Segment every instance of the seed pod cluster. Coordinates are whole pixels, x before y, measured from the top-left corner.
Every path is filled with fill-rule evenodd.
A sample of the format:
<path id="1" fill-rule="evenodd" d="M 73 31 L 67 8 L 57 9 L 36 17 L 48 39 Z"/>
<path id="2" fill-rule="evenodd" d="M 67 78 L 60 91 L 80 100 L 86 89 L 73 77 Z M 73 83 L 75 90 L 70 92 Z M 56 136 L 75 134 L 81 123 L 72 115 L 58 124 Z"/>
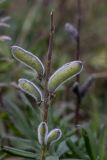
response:
<path id="1" fill-rule="evenodd" d="M 45 122 L 41 122 L 38 128 L 38 139 L 39 143 L 43 146 L 44 145 L 49 147 L 51 145 L 56 142 L 61 138 L 62 134 L 61 130 L 56 128 L 57 129 L 54 129 L 48 133 L 48 127 L 46 123 Z"/>
<path id="2" fill-rule="evenodd" d="M 55 72 L 50 78 L 48 82 L 48 88 L 49 92 L 53 93 L 58 87 L 68 80 L 74 77 L 79 74 L 82 70 L 83 66 L 81 61 L 72 61 L 74 62 L 70 62 L 64 65 Z"/>
<path id="3" fill-rule="evenodd" d="M 18 83 L 19 81 L 18 85 L 20 88 L 22 90 L 26 93 L 31 96 L 39 103 L 41 103 L 41 101 L 43 101 L 42 93 L 41 92 L 39 88 L 32 82 L 26 79 L 19 79 Z"/>
<path id="4" fill-rule="evenodd" d="M 40 77 L 44 75 L 45 70 L 43 65 L 39 58 L 31 53 L 32 52 L 29 52 L 20 47 L 16 46 L 12 46 L 12 53 L 14 58 L 22 63 L 31 69 L 37 72 Z"/>

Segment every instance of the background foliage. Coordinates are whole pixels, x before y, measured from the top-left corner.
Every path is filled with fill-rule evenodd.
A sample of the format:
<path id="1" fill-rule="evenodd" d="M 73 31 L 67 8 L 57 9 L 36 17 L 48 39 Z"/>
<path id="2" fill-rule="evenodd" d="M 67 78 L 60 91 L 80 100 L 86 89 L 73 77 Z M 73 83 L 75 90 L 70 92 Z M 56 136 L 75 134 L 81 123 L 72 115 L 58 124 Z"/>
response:
<path id="1" fill-rule="evenodd" d="M 14 60 L 10 51 L 11 45 L 17 45 L 24 48 L 38 56 L 43 62 L 45 65 L 45 58 L 48 46 L 49 30 L 49 15 L 51 10 L 54 9 L 55 13 L 55 30 L 53 54 L 52 68 L 51 73 L 59 67 L 66 63 L 75 59 L 76 47 L 75 41 L 66 32 L 64 28 L 66 22 L 70 22 L 75 26 L 77 26 L 77 16 L 76 1 L 74 0 L 25 0 L 0 0 L 0 21 L 4 17 L 10 16 L 7 20 L 5 26 L 0 25 L 0 36 L 5 35 L 11 37 L 11 40 L 0 40 L 0 137 L 4 139 L 4 144 L 14 146 L 17 148 L 36 152 L 38 158 L 39 157 L 38 153 L 40 148 L 37 141 L 37 128 L 42 119 L 40 116 L 41 109 L 37 107 L 34 100 L 17 89 L 16 84 L 20 77 L 27 78 L 33 81 L 35 76 L 30 70 Z M 59 155 L 60 158 L 65 159 L 70 157 L 78 159 L 84 159 L 83 154 L 87 160 L 88 159 L 97 160 L 100 156 L 100 160 L 106 160 L 107 156 L 105 151 L 106 147 L 106 133 L 107 131 L 106 126 L 107 120 L 106 116 L 107 112 L 107 94 L 106 90 L 107 86 L 107 45 L 107 2 L 106 0 L 89 0 L 91 1 L 81 0 L 82 6 L 82 15 L 81 38 L 81 59 L 84 65 L 84 68 L 81 74 L 81 85 L 94 73 L 97 73 L 97 77 L 93 82 L 87 93 L 83 99 L 81 106 L 79 127 L 89 128 L 81 131 L 79 139 L 75 130 L 74 120 L 75 102 L 75 96 L 72 91 L 72 87 L 68 87 L 65 85 L 59 89 L 51 106 L 49 114 L 49 128 L 58 127 L 62 129 L 63 133 L 62 141 L 57 144 L 50 153 L 55 156 Z M 10 155 L 1 152 L 1 159 L 8 157 L 10 157 Z M 73 141 L 69 145 L 69 137 Z M 72 84 L 76 80 L 72 80 Z"/>

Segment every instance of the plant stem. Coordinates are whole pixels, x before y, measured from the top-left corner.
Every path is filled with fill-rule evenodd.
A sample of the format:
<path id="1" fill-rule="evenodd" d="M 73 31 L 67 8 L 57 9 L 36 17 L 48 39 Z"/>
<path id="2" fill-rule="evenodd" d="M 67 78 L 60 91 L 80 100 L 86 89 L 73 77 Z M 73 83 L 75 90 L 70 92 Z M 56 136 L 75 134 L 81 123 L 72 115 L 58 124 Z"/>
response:
<path id="1" fill-rule="evenodd" d="M 77 23 L 78 35 L 76 41 L 76 60 L 79 60 L 80 58 L 80 38 L 81 24 L 81 0 L 77 0 Z M 79 113 L 81 101 L 80 95 L 79 94 L 75 95 L 77 96 L 76 99 L 76 103 L 75 118 L 75 124 L 77 125 L 79 121 Z M 76 77 L 76 81 L 79 85 L 80 81 L 80 75 L 77 75 Z"/>
<path id="2" fill-rule="evenodd" d="M 54 30 L 54 21 L 53 10 L 50 15 L 50 28 L 49 41 L 49 45 L 47 54 L 46 65 L 46 69 L 45 82 L 44 97 L 44 113 L 43 120 L 47 123 L 48 118 L 48 114 L 49 102 L 49 96 L 48 87 L 48 83 L 50 72 L 51 67 L 52 53 L 53 42 Z"/>
<path id="3" fill-rule="evenodd" d="M 41 151 L 41 159 L 39 160 L 45 160 L 45 150 L 43 148 Z"/>
<path id="4" fill-rule="evenodd" d="M 77 13 L 78 11 L 77 20 L 77 25 L 78 35 L 76 40 L 77 44 L 76 49 L 77 50 L 76 53 L 76 60 L 79 60 L 80 58 L 80 38 L 81 24 L 81 0 L 77 0 Z M 80 75 L 76 75 L 78 76 L 76 78 L 78 83 L 80 80 Z"/>

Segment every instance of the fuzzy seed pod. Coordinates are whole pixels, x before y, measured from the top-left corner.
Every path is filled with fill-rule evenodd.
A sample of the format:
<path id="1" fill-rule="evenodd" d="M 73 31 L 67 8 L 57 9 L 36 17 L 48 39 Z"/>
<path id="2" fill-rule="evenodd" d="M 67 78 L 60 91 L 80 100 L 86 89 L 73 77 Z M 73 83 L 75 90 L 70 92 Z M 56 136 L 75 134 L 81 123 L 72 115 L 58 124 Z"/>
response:
<path id="1" fill-rule="evenodd" d="M 64 65 L 55 72 L 50 78 L 48 82 L 48 88 L 49 92 L 53 93 L 58 87 L 68 80 L 74 77 L 82 71 L 83 66 L 81 61 L 72 61 L 74 62 L 70 62 Z"/>
<path id="2" fill-rule="evenodd" d="M 40 77 L 44 75 L 45 70 L 43 64 L 42 63 L 38 57 L 32 54 L 32 53 L 25 50 L 20 47 L 16 46 L 12 46 L 12 53 L 14 58 L 19 61 L 33 70 L 37 72 Z"/>
<path id="3" fill-rule="evenodd" d="M 38 128 L 38 140 L 41 145 L 45 145 L 46 138 L 48 133 L 48 127 L 46 123 L 45 122 L 41 122 Z"/>
<path id="4" fill-rule="evenodd" d="M 26 93 L 31 96 L 39 103 L 42 101 L 43 101 L 42 94 L 40 90 L 35 84 L 30 81 L 26 79 L 19 79 L 18 83 L 19 81 L 18 85 L 20 88 L 22 90 Z"/>
<path id="5" fill-rule="evenodd" d="M 60 139 L 62 135 L 62 131 L 59 129 L 53 129 L 52 132 L 51 130 L 47 136 L 46 143 L 48 146 L 52 144 Z"/>

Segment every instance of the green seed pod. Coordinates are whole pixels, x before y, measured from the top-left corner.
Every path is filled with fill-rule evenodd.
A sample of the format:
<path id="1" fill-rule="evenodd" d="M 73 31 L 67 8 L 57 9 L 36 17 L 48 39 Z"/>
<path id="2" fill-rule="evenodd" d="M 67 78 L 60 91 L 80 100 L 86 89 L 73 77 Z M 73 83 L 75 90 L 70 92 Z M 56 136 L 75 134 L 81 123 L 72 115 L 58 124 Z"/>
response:
<path id="1" fill-rule="evenodd" d="M 52 144 L 60 139 L 62 135 L 62 131 L 59 129 L 54 129 L 51 131 L 50 132 L 47 136 L 46 141 L 46 143 L 48 146 Z"/>
<path id="2" fill-rule="evenodd" d="M 30 81 L 26 79 L 19 79 L 18 83 L 19 81 L 18 85 L 20 88 L 22 90 L 26 93 L 31 96 L 39 103 L 41 103 L 42 100 L 43 102 L 42 94 L 40 90 L 35 84 Z"/>
<path id="3" fill-rule="evenodd" d="M 41 145 L 45 145 L 46 138 L 48 133 L 48 127 L 46 123 L 45 122 L 41 122 L 38 128 L 38 140 Z"/>
<path id="4" fill-rule="evenodd" d="M 80 73 L 83 67 L 82 62 L 80 61 L 72 61 L 74 62 L 70 62 L 64 65 L 55 72 L 50 78 L 48 82 L 48 88 L 49 92 L 53 93 L 58 87 L 68 80 L 76 76 L 76 75 Z"/>
<path id="5" fill-rule="evenodd" d="M 12 46 L 12 53 L 14 58 L 30 68 L 31 69 L 37 72 L 40 77 L 44 75 L 45 70 L 43 65 L 39 58 L 31 53 L 32 52 L 29 52 L 25 50 L 20 47 L 16 46 Z"/>

